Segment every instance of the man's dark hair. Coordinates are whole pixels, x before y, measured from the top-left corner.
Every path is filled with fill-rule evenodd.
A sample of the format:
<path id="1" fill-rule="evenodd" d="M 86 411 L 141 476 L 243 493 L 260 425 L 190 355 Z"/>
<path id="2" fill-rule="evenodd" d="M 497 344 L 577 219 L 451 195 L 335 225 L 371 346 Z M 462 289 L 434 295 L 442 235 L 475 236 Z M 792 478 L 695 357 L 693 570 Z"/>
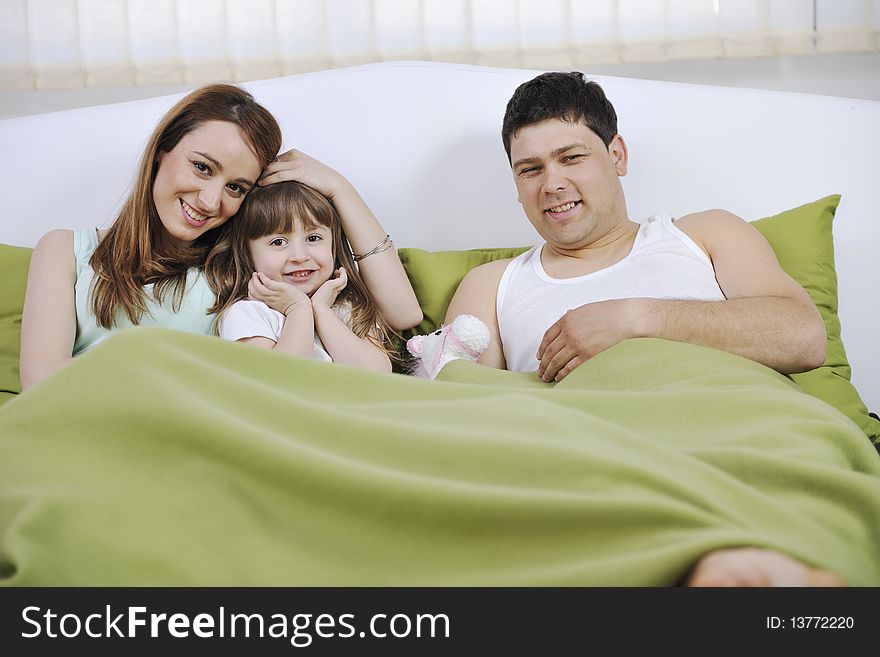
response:
<path id="1" fill-rule="evenodd" d="M 586 80 L 581 72 L 548 72 L 520 85 L 507 104 L 502 127 L 502 139 L 509 161 L 511 156 L 510 147 L 511 140 L 521 128 L 550 119 L 557 119 L 573 123 L 581 122 L 599 136 L 607 147 L 617 132 L 617 118 L 615 110 L 602 89 L 596 82 Z"/>

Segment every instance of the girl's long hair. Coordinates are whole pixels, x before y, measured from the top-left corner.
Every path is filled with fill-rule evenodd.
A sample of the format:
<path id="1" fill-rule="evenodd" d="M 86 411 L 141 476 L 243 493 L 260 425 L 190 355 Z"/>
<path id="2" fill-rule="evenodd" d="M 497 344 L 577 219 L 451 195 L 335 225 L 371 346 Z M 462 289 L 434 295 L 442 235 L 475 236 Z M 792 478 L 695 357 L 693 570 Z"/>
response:
<path id="1" fill-rule="evenodd" d="M 334 268 L 345 267 L 348 283 L 338 296 L 337 301 L 348 301 L 351 305 L 350 328 L 355 335 L 369 340 L 388 355 L 392 362 L 399 363 L 399 355 L 392 347 L 395 334 L 388 324 L 365 283 L 353 258 L 336 209 L 326 197 L 304 184 L 292 181 L 252 188 L 236 216 L 221 229 L 222 233 L 208 257 L 205 268 L 208 283 L 217 295 L 216 303 L 208 312 L 216 312 L 215 334 L 222 314 L 236 302 L 248 297 L 248 284 L 255 267 L 250 252 L 250 241 L 273 234 L 285 234 L 294 230 L 294 222 L 299 220 L 306 231 L 323 225 L 331 231 Z"/>
<path id="2" fill-rule="evenodd" d="M 212 84 L 193 91 L 177 103 L 162 119 L 152 133 L 140 162 L 132 190 L 113 224 L 89 260 L 95 274 L 90 297 L 92 309 L 100 326 L 111 329 L 121 309 L 133 324 L 137 324 L 146 310 L 147 294 L 143 286 L 153 284 L 153 298 L 160 303 L 171 291 L 173 308 L 178 311 L 182 302 L 189 268 L 202 266 L 219 233 L 216 229 L 207 232 L 190 244 L 182 244 L 168 235 L 161 222 L 153 198 L 153 189 L 161 155 L 170 152 L 182 138 L 208 121 L 224 121 L 238 126 L 263 168 L 277 155 L 281 145 L 281 131 L 275 118 L 246 91 L 233 85 Z"/>

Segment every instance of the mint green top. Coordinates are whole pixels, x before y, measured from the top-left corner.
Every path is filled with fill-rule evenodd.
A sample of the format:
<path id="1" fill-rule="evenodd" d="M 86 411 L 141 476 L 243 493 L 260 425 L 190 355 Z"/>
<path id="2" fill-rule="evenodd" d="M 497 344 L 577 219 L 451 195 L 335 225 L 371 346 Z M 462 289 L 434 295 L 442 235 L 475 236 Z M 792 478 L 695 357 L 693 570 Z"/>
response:
<path id="1" fill-rule="evenodd" d="M 138 323 L 142 326 L 156 326 L 203 334 L 212 334 L 214 315 L 207 315 L 207 310 L 214 302 L 214 294 L 210 289 L 202 272 L 192 268 L 188 273 L 186 290 L 179 311 L 173 311 L 170 293 L 162 304 L 158 303 L 152 297 L 152 283 L 144 287 L 147 293 L 147 311 Z M 97 324 L 89 299 L 89 294 L 94 276 L 94 272 L 89 262 L 98 242 L 97 229 L 74 229 L 73 241 L 76 266 L 75 302 L 77 319 L 77 329 L 73 352 L 75 356 L 91 348 L 115 331 L 133 327 L 123 311 L 118 314 L 116 324 L 112 329 L 103 328 Z"/>

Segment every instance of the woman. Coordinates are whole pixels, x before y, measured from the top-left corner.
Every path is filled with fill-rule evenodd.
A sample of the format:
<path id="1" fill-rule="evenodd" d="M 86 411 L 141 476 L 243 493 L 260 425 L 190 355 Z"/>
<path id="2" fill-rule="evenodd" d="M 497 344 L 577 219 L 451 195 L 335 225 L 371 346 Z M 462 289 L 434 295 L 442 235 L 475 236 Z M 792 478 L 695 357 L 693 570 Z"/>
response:
<path id="1" fill-rule="evenodd" d="M 340 174 L 295 150 L 274 159 L 281 145 L 280 129 L 273 116 L 247 92 L 233 85 L 215 84 L 198 89 L 179 101 L 162 119 L 151 136 L 139 166 L 133 190 L 112 226 L 105 230 L 53 230 L 41 238 L 32 255 L 23 314 L 20 365 L 22 389 L 29 388 L 117 330 L 136 325 L 158 325 L 210 335 L 213 319 L 206 311 L 215 303 L 203 272 L 204 261 L 217 238 L 217 229 L 236 213 L 248 191 L 257 184 L 296 179 L 334 199 L 355 253 L 376 252 L 362 263 L 364 279 L 394 328 L 402 329 L 419 322 L 422 314 L 394 249 L 374 248 L 376 243 L 390 244 L 381 226 L 351 186 Z"/>

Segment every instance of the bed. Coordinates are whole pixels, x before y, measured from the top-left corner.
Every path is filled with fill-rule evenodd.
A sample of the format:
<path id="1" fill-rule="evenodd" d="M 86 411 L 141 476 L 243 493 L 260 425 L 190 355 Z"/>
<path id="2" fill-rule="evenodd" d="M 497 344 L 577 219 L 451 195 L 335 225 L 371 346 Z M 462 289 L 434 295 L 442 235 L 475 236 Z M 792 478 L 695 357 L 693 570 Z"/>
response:
<path id="1" fill-rule="evenodd" d="M 443 585 L 670 585 L 680 582 L 697 557 L 715 548 L 743 545 L 767 546 L 838 573 L 853 585 L 880 585 L 880 423 L 868 413 L 880 406 L 875 293 L 880 197 L 880 102 L 598 77 L 617 108 L 632 164 L 624 185 L 632 218 L 723 207 L 757 223 L 788 271 L 810 292 L 826 323 L 830 353 L 823 368 L 790 378 L 721 351 L 659 340 L 629 340 L 599 355 L 558 385 L 543 385 L 536 378 L 454 361 L 433 382 L 281 357 L 212 338 L 142 328 L 119 334 L 23 395 L 17 379 L 17 335 L 30 246 L 49 228 L 104 225 L 120 202 L 148 133 L 176 96 L 0 121 L 0 161 L 10 190 L 0 236 L 0 581 L 4 585 Z M 500 138 L 500 121 L 508 95 L 533 72 L 402 61 L 250 83 L 246 86 L 280 119 L 286 143 L 328 162 L 353 181 L 395 239 L 426 316 L 417 333 L 437 327 L 458 281 L 472 266 L 537 242 L 518 205 Z"/>

